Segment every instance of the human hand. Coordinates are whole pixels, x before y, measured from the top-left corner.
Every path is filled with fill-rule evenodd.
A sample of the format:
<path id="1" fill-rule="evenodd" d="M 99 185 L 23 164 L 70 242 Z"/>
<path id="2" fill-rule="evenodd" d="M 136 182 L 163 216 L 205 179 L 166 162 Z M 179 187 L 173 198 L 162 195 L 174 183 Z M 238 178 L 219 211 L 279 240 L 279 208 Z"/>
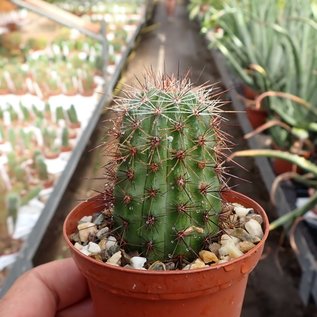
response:
<path id="1" fill-rule="evenodd" d="M 13 285 L 4 297 L 0 301 L 0 317 L 94 317 L 92 304 L 87 283 L 84 277 L 80 273 L 72 259 L 67 259 L 55 261 L 37 267 L 23 274 Z"/>

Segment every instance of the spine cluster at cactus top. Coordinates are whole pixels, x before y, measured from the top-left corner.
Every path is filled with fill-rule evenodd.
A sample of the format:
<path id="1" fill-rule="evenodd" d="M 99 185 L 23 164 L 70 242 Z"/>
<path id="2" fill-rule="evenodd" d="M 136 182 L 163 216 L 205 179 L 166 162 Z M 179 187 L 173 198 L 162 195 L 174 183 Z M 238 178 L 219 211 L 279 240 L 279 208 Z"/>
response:
<path id="1" fill-rule="evenodd" d="M 106 168 L 107 181 L 105 199 L 112 197 L 114 226 L 113 230 L 122 246 L 128 250 L 136 250 L 150 261 L 176 259 L 191 260 L 218 231 L 218 219 L 222 208 L 221 195 L 224 185 L 222 181 L 220 155 L 225 143 L 219 127 L 222 118 L 220 109 L 222 102 L 216 97 L 212 97 L 213 87 L 207 85 L 194 88 L 187 78 L 181 80 L 166 76 L 160 78 L 146 78 L 145 83 L 138 91 L 131 90 L 127 92 L 125 97 L 119 99 L 115 108 L 121 111 L 120 120 L 116 121 L 112 130 L 116 138 L 116 142 L 112 143 L 112 150 L 106 149 L 112 159 Z"/>

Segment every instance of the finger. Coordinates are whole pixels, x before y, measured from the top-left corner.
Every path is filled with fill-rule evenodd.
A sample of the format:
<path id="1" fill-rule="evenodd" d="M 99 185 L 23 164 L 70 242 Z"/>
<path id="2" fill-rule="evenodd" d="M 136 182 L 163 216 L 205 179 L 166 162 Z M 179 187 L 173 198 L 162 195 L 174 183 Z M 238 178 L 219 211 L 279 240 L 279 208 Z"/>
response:
<path id="1" fill-rule="evenodd" d="M 30 317 L 45 317 L 55 316 L 55 312 L 71 305 L 89 296 L 88 287 L 86 281 L 77 268 L 72 259 L 66 259 L 48 263 L 35 268 L 21 276 L 11 288 L 0 304 L 0 316 L 6 316 L 15 317 L 19 316 Z"/>
<path id="2" fill-rule="evenodd" d="M 66 308 L 58 312 L 55 317 L 95 317 L 94 313 L 93 306 L 91 299 L 87 299 L 78 303 Z"/>

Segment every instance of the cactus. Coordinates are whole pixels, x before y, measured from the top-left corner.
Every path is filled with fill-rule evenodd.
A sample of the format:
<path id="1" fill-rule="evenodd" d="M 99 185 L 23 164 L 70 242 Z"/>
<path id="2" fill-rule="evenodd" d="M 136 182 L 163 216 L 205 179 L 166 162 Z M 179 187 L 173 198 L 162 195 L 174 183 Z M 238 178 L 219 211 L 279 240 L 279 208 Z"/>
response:
<path id="1" fill-rule="evenodd" d="M 158 260 L 165 261 L 172 259 L 192 260 L 199 252 L 219 231 L 218 220 L 222 208 L 221 191 L 226 187 L 221 176 L 220 154 L 225 141 L 218 127 L 221 119 L 219 107 L 221 103 L 218 99 L 209 99 L 213 86 L 202 86 L 195 89 L 187 78 L 180 80 L 165 75 L 150 82 L 146 78 L 146 85 L 139 91 L 127 93 L 127 98 L 119 100 L 117 109 L 123 112 L 122 122 L 116 122 L 112 131 L 118 139 L 118 145 L 113 151 L 107 150 L 114 159 L 107 165 L 106 172 L 107 184 L 105 188 L 105 198 L 113 208 L 114 229 L 121 244 L 131 251 L 137 250 L 150 261 Z"/>
<path id="2" fill-rule="evenodd" d="M 18 214 L 18 212 L 20 205 L 20 198 L 18 194 L 14 192 L 10 192 L 7 197 L 6 206 L 7 204 L 7 213 L 8 217 L 11 217 L 13 224 L 13 226 L 15 226 Z"/>
<path id="3" fill-rule="evenodd" d="M 9 103 L 7 111 L 9 112 L 10 118 L 12 123 L 18 121 L 19 117 L 18 118 L 18 114 L 15 110 L 14 107 L 10 104 Z"/>
<path id="4" fill-rule="evenodd" d="M 37 108 L 36 105 L 33 104 L 32 106 L 32 110 L 34 114 L 37 119 L 44 119 L 44 115 L 42 111 Z"/>
<path id="5" fill-rule="evenodd" d="M 16 181 L 22 184 L 27 188 L 29 184 L 28 185 L 29 178 L 28 180 L 28 175 L 26 170 L 25 167 L 17 166 L 16 166 L 14 170 L 14 172 L 13 176 L 15 177 Z"/>
<path id="6" fill-rule="evenodd" d="M 31 117 L 30 111 L 25 105 L 20 102 L 19 106 L 20 104 L 21 113 L 22 111 L 23 115 L 24 122 L 26 122 L 30 121 Z"/>
<path id="7" fill-rule="evenodd" d="M 40 155 L 36 157 L 36 169 L 40 180 L 41 180 L 45 181 L 49 179 L 48 170 L 47 171 L 47 166 L 44 159 L 41 155 Z"/>
<path id="8" fill-rule="evenodd" d="M 42 155 L 42 154 L 41 150 L 37 149 L 33 152 L 32 159 L 32 165 L 31 163 L 32 168 L 36 169 L 36 166 L 37 158 Z"/>
<path id="9" fill-rule="evenodd" d="M 17 167 L 19 166 L 18 157 L 17 159 L 17 154 L 14 152 L 12 151 L 7 154 L 7 158 L 8 162 L 7 161 L 8 167 L 8 171 L 10 175 L 13 175 L 16 168 Z"/>
<path id="10" fill-rule="evenodd" d="M 31 189 L 22 197 L 21 198 L 21 206 L 26 205 L 29 201 L 38 196 L 40 192 L 42 189 L 43 188 L 39 186 Z"/>
<path id="11" fill-rule="evenodd" d="M 9 190 L 7 182 L 5 180 L 5 170 L 0 168 L 0 193 L 1 191 L 0 200 L 0 227 L 1 237 L 2 239 L 6 238 L 9 234 L 7 224 L 7 217 L 6 198 Z"/>
<path id="12" fill-rule="evenodd" d="M 64 127 L 62 131 L 61 141 L 62 145 L 62 148 L 68 148 L 70 146 L 69 139 L 69 132 L 67 127 Z"/>
<path id="13" fill-rule="evenodd" d="M 76 110 L 73 104 L 72 104 L 68 110 L 67 109 L 67 113 L 70 123 L 75 124 L 80 124 L 80 122 L 79 122 Z"/>
<path id="14" fill-rule="evenodd" d="M 56 106 L 55 114 L 56 122 L 59 122 L 59 120 L 63 120 L 65 119 L 63 107 L 62 106 L 58 106 L 57 108 Z"/>
<path id="15" fill-rule="evenodd" d="M 52 118 L 52 114 L 50 105 L 47 101 L 45 104 L 44 113 L 45 111 L 45 117 L 49 120 L 53 119 Z"/>

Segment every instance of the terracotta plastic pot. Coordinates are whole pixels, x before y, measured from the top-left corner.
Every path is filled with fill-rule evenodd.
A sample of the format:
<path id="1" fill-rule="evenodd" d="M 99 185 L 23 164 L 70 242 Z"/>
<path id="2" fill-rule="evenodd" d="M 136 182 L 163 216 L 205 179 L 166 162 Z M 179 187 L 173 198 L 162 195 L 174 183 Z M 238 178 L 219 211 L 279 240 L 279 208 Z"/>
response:
<path id="1" fill-rule="evenodd" d="M 247 116 L 253 129 L 255 129 L 259 127 L 265 123 L 267 119 L 268 115 L 267 111 L 259 109 L 252 108 L 250 107 L 246 107 L 246 110 Z"/>
<path id="2" fill-rule="evenodd" d="M 228 202 L 236 202 L 248 207 L 252 207 L 263 217 L 265 233 L 261 242 L 255 247 L 244 255 L 228 263 L 221 264 L 202 269 L 181 271 L 150 271 L 136 270 L 117 267 L 102 263 L 84 255 L 74 248 L 67 236 L 75 232 L 78 220 L 85 216 L 102 210 L 103 202 L 101 195 L 80 204 L 71 211 L 64 223 L 64 235 L 73 257 L 83 275 L 87 278 L 91 294 L 94 304 L 96 317 L 161 317 L 165 316 L 172 317 L 197 317 L 201 316 L 212 317 L 236 317 L 240 316 L 246 286 L 249 273 L 253 270 L 259 260 L 262 253 L 265 241 L 268 235 L 268 220 L 264 211 L 256 202 L 245 196 L 236 192 L 229 191 L 222 194 Z"/>

